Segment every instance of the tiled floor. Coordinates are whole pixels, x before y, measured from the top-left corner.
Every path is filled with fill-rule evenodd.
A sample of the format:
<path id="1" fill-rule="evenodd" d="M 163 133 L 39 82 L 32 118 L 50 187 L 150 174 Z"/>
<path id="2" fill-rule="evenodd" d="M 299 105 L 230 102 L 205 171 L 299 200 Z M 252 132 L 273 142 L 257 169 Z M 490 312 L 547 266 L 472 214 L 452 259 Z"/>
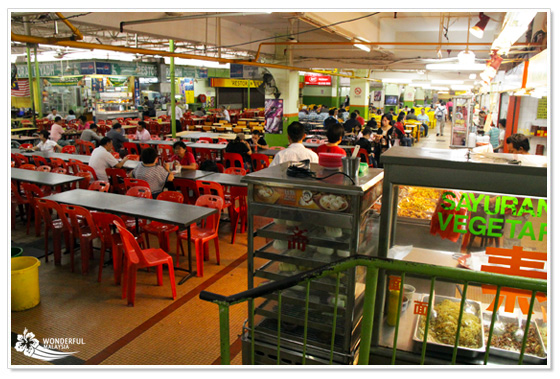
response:
<path id="1" fill-rule="evenodd" d="M 136 303 L 135 307 L 128 307 L 125 300 L 121 299 L 121 287 L 115 285 L 112 279 L 113 271 L 111 265 L 104 267 L 102 282 L 97 282 L 99 255 L 96 250 L 88 275 L 79 274 L 80 262 L 78 255 L 75 273 L 70 272 L 69 256 L 64 254 L 61 266 L 55 266 L 51 258 L 47 264 L 42 257 L 39 272 L 41 301 L 39 305 L 29 310 L 11 313 L 12 348 L 11 365 L 51 365 L 55 364 L 96 365 L 209 365 L 218 363 L 220 354 L 218 312 L 218 306 L 199 299 L 199 293 L 204 290 L 229 296 L 247 289 L 247 234 L 237 234 L 235 245 L 230 244 L 231 228 L 229 222 L 222 222 L 220 230 L 221 265 L 217 266 L 212 246 L 210 252 L 210 260 L 204 263 L 204 277 L 190 279 L 182 285 L 177 286 L 178 295 L 176 300 L 172 302 L 169 281 L 164 277 L 164 287 L 157 287 L 155 270 L 138 272 Z M 75 353 L 73 359 L 46 362 L 28 357 L 14 349 L 16 338 L 26 329 L 33 333 L 41 341 L 45 338 L 83 338 L 84 344 L 68 347 Z M 32 229 L 28 236 L 22 221 L 18 220 L 16 229 L 11 233 L 12 246 L 24 246 L 24 255 L 43 256 L 43 237 L 35 237 Z M 242 364 L 238 340 L 247 311 L 246 304 L 231 307 L 230 316 L 230 343 L 238 347 L 232 352 L 232 364 Z M 428 138 L 422 138 L 414 147 L 449 148 L 449 124 L 444 137 L 436 137 L 434 129 L 430 129 Z M 177 282 L 186 273 L 176 270 Z M 181 257 L 181 267 L 186 267 L 186 257 Z M 175 240 L 172 235 L 171 244 L 174 253 Z M 157 247 L 157 242 L 152 240 L 153 245 Z"/>

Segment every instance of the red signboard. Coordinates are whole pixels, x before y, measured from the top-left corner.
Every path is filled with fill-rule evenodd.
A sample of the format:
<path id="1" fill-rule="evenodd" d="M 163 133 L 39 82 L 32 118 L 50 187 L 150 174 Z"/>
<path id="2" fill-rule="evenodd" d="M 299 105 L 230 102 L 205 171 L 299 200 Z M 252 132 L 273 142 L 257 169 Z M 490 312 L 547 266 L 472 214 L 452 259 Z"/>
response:
<path id="1" fill-rule="evenodd" d="M 305 84 L 309 85 L 331 86 L 332 85 L 331 78 L 330 76 L 322 75 L 311 75 L 307 74 L 304 76 Z"/>

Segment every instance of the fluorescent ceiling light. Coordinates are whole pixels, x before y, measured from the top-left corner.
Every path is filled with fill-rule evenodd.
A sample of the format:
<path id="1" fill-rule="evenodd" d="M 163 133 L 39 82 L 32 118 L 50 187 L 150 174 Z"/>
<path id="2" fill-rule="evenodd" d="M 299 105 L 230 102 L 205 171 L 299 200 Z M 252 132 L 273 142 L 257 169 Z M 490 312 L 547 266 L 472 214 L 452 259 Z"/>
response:
<path id="1" fill-rule="evenodd" d="M 451 88 L 452 90 L 457 91 L 469 90 L 473 88 L 473 85 L 452 85 Z"/>
<path id="2" fill-rule="evenodd" d="M 364 51 L 369 52 L 371 51 L 371 49 L 369 45 L 364 45 L 359 43 L 355 43 L 354 46 Z M 353 41 L 358 42 L 371 42 L 367 40 L 360 37 L 358 37 Z"/>
<path id="3" fill-rule="evenodd" d="M 477 75 L 473 73 L 469 75 L 469 79 L 471 80 L 475 80 L 477 76 L 475 76 Z"/>
<path id="4" fill-rule="evenodd" d="M 458 85 L 462 84 L 465 82 L 462 80 L 457 80 L 439 79 L 435 79 L 430 82 L 433 84 L 441 84 Z"/>
<path id="5" fill-rule="evenodd" d="M 427 64 L 426 67 L 427 70 L 436 71 L 483 71 L 486 67 L 486 65 L 481 63 L 472 63 L 468 64 L 456 63 L 441 63 L 437 64 Z"/>
<path id="6" fill-rule="evenodd" d="M 398 84 L 396 83 L 403 84 L 409 84 L 413 81 L 411 79 L 401 78 L 383 78 L 382 81 L 384 83 L 393 83 Z"/>
<path id="7" fill-rule="evenodd" d="M 202 60 L 195 59 L 191 59 L 175 58 L 173 63 L 180 65 L 185 65 L 201 67 L 214 68 L 229 68 L 231 64 L 227 63 L 223 64 L 218 62 Z M 170 57 L 164 57 L 165 64 L 170 64 Z"/>
<path id="8" fill-rule="evenodd" d="M 433 86 L 429 86 L 424 88 L 424 89 L 438 91 L 448 91 L 448 89 L 447 87 Z"/>

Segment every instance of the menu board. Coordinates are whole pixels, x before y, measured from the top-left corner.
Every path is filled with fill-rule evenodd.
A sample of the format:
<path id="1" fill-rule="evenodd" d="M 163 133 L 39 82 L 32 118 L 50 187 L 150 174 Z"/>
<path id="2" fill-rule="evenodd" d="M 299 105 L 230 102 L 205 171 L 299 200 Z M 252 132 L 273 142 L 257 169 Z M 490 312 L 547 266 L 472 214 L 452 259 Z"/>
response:
<path id="1" fill-rule="evenodd" d="M 547 97 L 543 97 L 538 101 L 537 114 L 537 119 L 547 119 Z"/>

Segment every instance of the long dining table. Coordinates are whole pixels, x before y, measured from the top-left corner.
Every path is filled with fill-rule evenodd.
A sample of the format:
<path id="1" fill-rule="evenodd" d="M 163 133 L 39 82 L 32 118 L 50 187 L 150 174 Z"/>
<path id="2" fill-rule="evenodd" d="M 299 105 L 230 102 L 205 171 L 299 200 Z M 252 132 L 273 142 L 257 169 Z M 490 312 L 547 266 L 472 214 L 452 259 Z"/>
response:
<path id="1" fill-rule="evenodd" d="M 217 212 L 216 209 L 151 199 L 140 198 L 131 196 L 93 191 L 77 189 L 45 197 L 45 199 L 52 200 L 57 202 L 79 206 L 89 209 L 97 210 L 109 213 L 122 214 L 134 217 L 137 221 L 137 228 L 139 218 L 166 223 L 173 224 L 186 229 L 188 234 L 188 269 L 184 269 L 177 267 L 175 269 L 188 272 L 188 274 L 180 280 L 179 285 L 183 284 L 187 280 L 197 273 L 193 271 L 191 262 L 192 254 L 190 241 L 191 239 L 191 231 L 190 226 Z"/>
<path id="2" fill-rule="evenodd" d="M 40 185 L 44 185 L 52 187 L 62 186 L 79 181 L 85 179 L 82 177 L 48 172 L 28 170 L 24 169 L 16 168 L 11 168 L 11 179 L 16 181 L 21 182 L 21 181 Z"/>
<path id="3" fill-rule="evenodd" d="M 70 159 L 78 160 L 85 164 L 89 164 L 91 156 L 80 154 L 57 153 L 36 151 L 30 152 L 26 151 L 22 151 L 16 148 L 12 148 L 11 151 L 13 153 L 19 153 L 27 157 L 31 157 L 34 155 L 40 156 L 46 159 L 53 158 L 58 158 L 63 160 L 66 162 Z M 124 163 L 123 168 L 129 170 L 133 170 L 140 162 L 129 160 Z"/>

